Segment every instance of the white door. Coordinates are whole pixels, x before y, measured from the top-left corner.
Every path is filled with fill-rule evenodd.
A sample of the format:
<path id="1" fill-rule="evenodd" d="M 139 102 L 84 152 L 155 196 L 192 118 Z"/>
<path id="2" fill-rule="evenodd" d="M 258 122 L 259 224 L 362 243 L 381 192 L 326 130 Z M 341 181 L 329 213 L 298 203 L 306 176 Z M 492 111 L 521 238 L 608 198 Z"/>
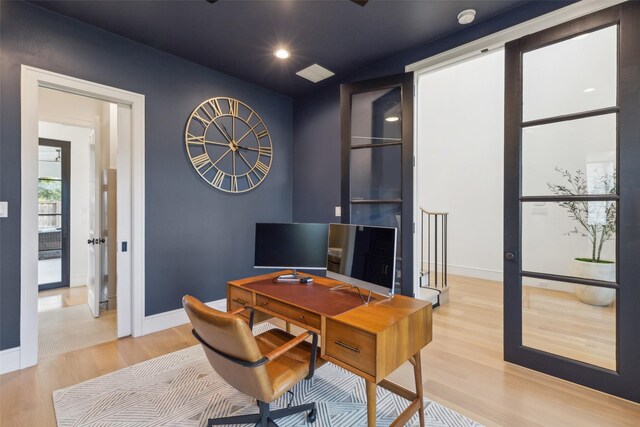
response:
<path id="1" fill-rule="evenodd" d="M 100 246 L 102 225 L 101 222 L 102 219 L 100 206 L 100 202 L 102 194 L 101 183 L 101 151 L 94 142 L 89 149 L 89 196 L 88 217 L 89 221 L 88 246 L 88 265 L 87 272 L 88 304 L 94 317 L 99 316 L 101 265 L 101 255 Z"/>

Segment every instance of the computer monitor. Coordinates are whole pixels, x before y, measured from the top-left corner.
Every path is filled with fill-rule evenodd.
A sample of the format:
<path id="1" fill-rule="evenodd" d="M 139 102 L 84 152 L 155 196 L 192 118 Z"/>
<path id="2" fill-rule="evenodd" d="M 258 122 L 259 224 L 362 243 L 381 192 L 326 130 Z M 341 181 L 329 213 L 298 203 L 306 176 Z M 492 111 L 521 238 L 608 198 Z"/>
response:
<path id="1" fill-rule="evenodd" d="M 257 223 L 255 237 L 255 253 L 254 268 L 289 269 L 294 270 L 293 274 L 278 277 L 279 280 L 299 280 L 302 276 L 298 275 L 296 270 L 300 269 L 309 270 L 326 270 L 328 232 L 328 224 L 300 223 Z"/>
<path id="2" fill-rule="evenodd" d="M 389 227 L 369 226 L 345 224 L 329 224 L 329 242 L 327 254 L 327 277 L 335 279 L 357 287 L 366 289 L 376 293 L 388 296 L 393 295 L 395 278 L 396 246 L 397 229 Z"/>

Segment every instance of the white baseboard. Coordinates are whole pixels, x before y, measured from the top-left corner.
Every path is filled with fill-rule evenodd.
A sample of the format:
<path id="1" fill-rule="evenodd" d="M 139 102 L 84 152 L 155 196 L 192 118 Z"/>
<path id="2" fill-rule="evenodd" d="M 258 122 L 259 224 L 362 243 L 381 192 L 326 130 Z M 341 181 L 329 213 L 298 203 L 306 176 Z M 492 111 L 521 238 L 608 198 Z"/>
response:
<path id="1" fill-rule="evenodd" d="M 206 303 L 209 307 L 222 311 L 226 312 L 227 310 L 227 302 L 226 298 Z"/>
<path id="2" fill-rule="evenodd" d="M 500 270 L 494 270 L 461 266 L 448 264 L 447 269 L 448 274 L 457 275 L 501 282 L 503 281 L 503 272 Z M 442 271 L 442 265 L 438 264 L 438 279 L 440 282 L 440 275 Z M 431 267 L 432 274 L 435 268 L 433 264 Z"/>
<path id="3" fill-rule="evenodd" d="M 523 278 L 523 286 L 540 288 L 544 289 L 548 289 L 563 292 L 574 293 L 575 289 L 575 285 L 570 283 L 560 282 L 550 282 L 546 280 L 541 279 L 529 278 Z"/>
<path id="4" fill-rule="evenodd" d="M 503 272 L 498 270 L 492 270 L 460 266 L 448 265 L 448 274 L 471 277 L 500 282 L 503 283 Z M 523 285 L 527 286 L 547 289 L 565 292 L 574 292 L 574 287 L 572 284 L 556 282 L 550 282 L 546 280 L 528 278 L 523 279 Z M 442 270 L 442 265 L 438 265 L 439 279 L 440 280 L 440 274 Z M 433 273 L 434 268 L 433 264 L 431 267 Z"/>
<path id="5" fill-rule="evenodd" d="M 190 322 L 183 308 L 170 311 L 145 317 L 143 321 L 143 335 L 149 334 L 184 324 Z M 21 357 L 21 351 L 20 346 L 6 350 L 0 351 L 0 374 L 4 374 L 10 372 L 15 371 L 20 369 Z M 209 306 L 221 311 L 226 311 L 226 298 L 205 303 Z"/>
<path id="6" fill-rule="evenodd" d="M 16 348 L 7 349 L 0 352 L 0 374 L 4 374 L 10 372 L 15 371 L 20 369 L 20 347 L 14 347 Z"/>
<path id="7" fill-rule="evenodd" d="M 183 308 L 178 309 L 150 316 L 146 316 L 143 321 L 142 335 L 145 335 L 160 331 L 184 324 L 190 322 Z M 220 311 L 226 311 L 226 298 L 208 302 L 205 304 Z"/>
<path id="8" fill-rule="evenodd" d="M 87 280 L 86 276 L 77 276 L 73 277 L 70 277 L 70 287 L 86 286 Z"/>

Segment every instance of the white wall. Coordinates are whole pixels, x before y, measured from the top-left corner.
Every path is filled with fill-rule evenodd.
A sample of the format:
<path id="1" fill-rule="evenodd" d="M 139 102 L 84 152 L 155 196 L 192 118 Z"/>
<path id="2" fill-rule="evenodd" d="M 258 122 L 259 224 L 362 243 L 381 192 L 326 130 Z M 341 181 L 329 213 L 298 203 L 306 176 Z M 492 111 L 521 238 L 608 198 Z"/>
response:
<path id="1" fill-rule="evenodd" d="M 449 264 L 451 273 L 502 280 L 503 163 L 504 69 L 503 52 L 495 52 L 475 59 L 419 76 L 417 98 L 418 113 L 417 134 L 417 185 L 418 205 L 429 210 L 449 212 Z M 611 106 L 615 99 L 615 68 L 615 29 L 604 30 L 525 55 L 525 108 L 531 119 Z M 548 184 L 567 184 L 555 168 L 568 169 L 573 175 L 578 170 L 586 173 L 589 181 L 604 173 L 612 174 L 615 166 L 616 115 L 610 115 L 549 125 L 525 128 L 523 132 L 522 189 L 524 195 L 550 195 Z M 573 276 L 573 258 L 590 256 L 590 242 L 579 234 L 567 234 L 578 225 L 558 203 L 525 203 L 522 214 L 522 261 L 524 270 Z M 567 284 L 528 279 L 525 284 L 570 290 Z M 611 239 L 603 248 L 602 259 L 615 260 L 615 243 Z M 564 64 L 560 73 L 548 64 Z"/>
<path id="2" fill-rule="evenodd" d="M 501 280 L 502 263 L 503 181 L 504 53 L 499 51 L 460 64 L 420 76 L 418 83 L 417 102 L 418 113 L 417 168 L 417 205 L 431 211 L 449 212 L 448 227 L 448 250 L 450 273 Z M 416 222 L 420 237 L 420 217 Z"/>
<path id="3" fill-rule="evenodd" d="M 70 286 L 80 286 L 86 284 L 87 263 L 87 242 L 88 230 L 87 226 L 88 202 L 88 170 L 89 146 L 92 142 L 93 136 L 93 130 L 91 129 L 45 122 L 39 122 L 39 137 L 65 141 L 70 141 L 71 153 L 70 189 L 71 193 L 70 202 L 70 220 L 71 224 L 70 237 Z"/>

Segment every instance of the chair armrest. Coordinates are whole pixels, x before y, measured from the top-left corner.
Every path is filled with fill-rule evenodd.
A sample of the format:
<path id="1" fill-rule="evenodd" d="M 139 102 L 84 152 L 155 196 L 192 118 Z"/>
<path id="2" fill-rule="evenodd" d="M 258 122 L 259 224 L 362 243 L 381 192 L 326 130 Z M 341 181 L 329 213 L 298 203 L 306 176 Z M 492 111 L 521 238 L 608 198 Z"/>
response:
<path id="1" fill-rule="evenodd" d="M 251 307 L 249 307 L 244 306 L 235 310 L 227 312 L 229 314 L 235 315 L 240 313 L 246 309 Z"/>
<path id="2" fill-rule="evenodd" d="M 285 353 L 292 348 L 304 341 L 310 336 L 312 336 L 312 349 L 310 353 L 309 367 L 309 371 L 305 379 L 309 379 L 313 377 L 315 369 L 315 365 L 318 345 L 318 337 L 317 333 L 310 331 L 306 331 L 284 344 L 263 356 L 270 361 L 275 359 Z"/>
<path id="3" fill-rule="evenodd" d="M 271 361 L 279 357 L 286 352 L 292 348 L 296 346 L 307 339 L 311 332 L 307 331 L 297 336 L 291 340 L 267 353 L 264 356 Z"/>

